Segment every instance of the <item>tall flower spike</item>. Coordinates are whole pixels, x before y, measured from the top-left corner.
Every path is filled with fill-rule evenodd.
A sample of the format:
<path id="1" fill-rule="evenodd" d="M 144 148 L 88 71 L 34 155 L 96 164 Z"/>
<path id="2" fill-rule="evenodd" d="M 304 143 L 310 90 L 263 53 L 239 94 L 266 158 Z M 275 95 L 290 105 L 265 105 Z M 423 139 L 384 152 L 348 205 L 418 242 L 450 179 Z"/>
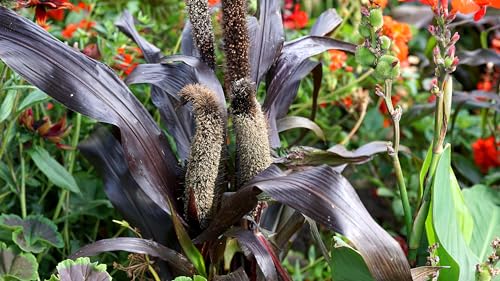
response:
<path id="1" fill-rule="evenodd" d="M 249 56 L 249 37 L 246 16 L 247 7 L 246 0 L 223 0 L 222 3 L 224 40 L 224 48 L 226 59 L 225 82 L 225 87 L 229 88 L 234 81 L 249 77 L 250 73 Z"/>
<path id="2" fill-rule="evenodd" d="M 232 85 L 232 101 L 231 105 L 238 153 L 238 185 L 240 186 L 250 180 L 256 175 L 271 165 L 272 161 L 270 151 L 270 146 L 268 136 L 268 126 L 260 105 L 255 96 L 255 86 L 247 77 L 234 82 Z"/>
<path id="3" fill-rule="evenodd" d="M 200 53 L 202 59 L 210 68 L 215 69 L 215 60 L 214 37 L 212 22 L 211 16 L 209 12 L 208 1 L 206 0 L 186 0 L 187 9 L 192 27 L 192 35 L 195 43 Z"/>
<path id="4" fill-rule="evenodd" d="M 205 228 L 210 220 L 218 205 L 222 191 L 219 187 L 220 170 L 220 162 L 223 151 L 224 137 L 224 118 L 223 109 L 218 102 L 216 94 L 209 89 L 199 84 L 192 84 L 184 87 L 179 94 L 184 100 L 192 102 L 195 121 L 196 130 L 192 141 L 190 154 L 188 159 L 187 168 L 185 179 L 184 202 L 185 206 L 184 210 L 188 220 L 195 219 L 200 223 L 201 228 Z"/>

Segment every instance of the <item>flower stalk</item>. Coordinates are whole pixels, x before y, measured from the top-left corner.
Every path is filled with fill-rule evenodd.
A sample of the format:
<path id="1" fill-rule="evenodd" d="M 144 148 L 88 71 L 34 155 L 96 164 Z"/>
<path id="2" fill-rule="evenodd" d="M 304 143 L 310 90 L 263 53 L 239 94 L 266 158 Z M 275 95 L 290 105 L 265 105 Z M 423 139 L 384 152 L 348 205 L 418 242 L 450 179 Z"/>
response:
<path id="1" fill-rule="evenodd" d="M 432 83 L 431 93 L 436 96 L 435 105 L 434 135 L 432 145 L 432 151 L 431 162 L 425 178 L 423 196 L 419 199 L 420 203 L 416 214 L 409 245 L 410 250 L 409 253 L 410 263 L 414 263 L 417 257 L 417 253 L 430 207 L 435 171 L 440 157 L 442 153 L 445 139 L 451 114 L 451 106 L 453 90 L 453 82 L 451 74 L 455 71 L 459 61 L 455 54 L 455 45 L 461 36 L 455 32 L 452 36 L 449 25 L 455 19 L 455 13 L 448 13 L 448 3 L 445 1 L 433 9 L 435 14 L 436 24 L 429 26 L 428 30 L 436 40 L 437 44 L 433 51 L 433 59 L 435 66 L 435 76 Z"/>

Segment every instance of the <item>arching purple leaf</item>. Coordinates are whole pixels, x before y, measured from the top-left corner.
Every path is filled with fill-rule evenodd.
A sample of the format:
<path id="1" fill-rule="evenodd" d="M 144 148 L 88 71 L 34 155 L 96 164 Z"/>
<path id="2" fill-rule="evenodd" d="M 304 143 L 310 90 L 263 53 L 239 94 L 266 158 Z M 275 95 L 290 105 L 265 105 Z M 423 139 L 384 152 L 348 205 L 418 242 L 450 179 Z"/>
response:
<path id="1" fill-rule="evenodd" d="M 310 31 L 310 35 L 317 36 L 325 36 L 332 32 L 336 29 L 335 28 L 339 26 L 342 21 L 341 17 L 338 14 L 335 9 L 330 8 L 325 11 L 318 17 Z"/>
<path id="2" fill-rule="evenodd" d="M 327 166 L 316 167 L 304 171 L 287 174 L 282 173 L 278 176 L 279 171 L 276 167 L 272 166 L 232 196 L 238 196 L 240 192 L 245 193 L 256 188 L 265 192 L 277 201 L 291 207 L 322 224 L 329 229 L 345 235 L 353 244 L 361 254 L 376 281 L 411 281 L 410 267 L 402 250 L 397 242 L 381 227 L 375 222 L 361 202 L 353 187 L 342 175 Z M 219 234 L 223 227 L 219 224 L 215 232 L 210 225 L 204 234 L 203 232 L 197 239 Z M 223 215 L 232 208 L 236 208 L 242 201 L 235 201 L 222 207 L 217 216 Z M 243 216 L 246 212 L 239 214 Z"/>
<path id="3" fill-rule="evenodd" d="M 146 254 L 150 256 L 159 258 L 167 262 L 174 269 L 179 273 L 185 275 L 192 276 L 195 272 L 193 265 L 181 254 L 173 250 L 153 241 L 139 238 L 129 238 L 122 237 L 118 238 L 104 239 L 85 246 L 81 248 L 69 257 L 71 259 L 75 259 L 81 257 L 95 256 L 101 253 L 113 251 L 125 251 L 133 253 Z"/>
<path id="4" fill-rule="evenodd" d="M 131 175 L 124 157 L 123 148 L 113 135 L 104 128 L 100 128 L 84 141 L 79 144 L 78 148 L 82 153 L 94 166 L 104 179 L 104 190 L 108 198 L 114 206 L 130 224 L 138 228 L 144 238 L 150 239 L 167 246 L 174 247 L 175 236 L 170 218 L 170 216 L 154 203 L 140 188 Z"/>
<path id="5" fill-rule="evenodd" d="M 290 42 L 286 43 L 278 59 L 267 75 L 267 92 L 263 106 L 270 124 L 271 147 L 280 147 L 279 138 L 277 137 L 276 120 L 284 117 L 296 96 L 301 80 L 315 68 L 320 63 L 311 61 L 310 62 L 309 58 L 331 49 L 341 50 L 353 53 L 355 50 L 355 45 L 345 42 L 325 37 L 315 36 L 306 36 Z"/>
<path id="6" fill-rule="evenodd" d="M 147 111 L 112 70 L 104 64 L 89 58 L 56 39 L 36 24 L 5 8 L 0 8 L 0 58 L 11 68 L 23 77 L 30 83 L 36 86 L 69 108 L 73 110 L 103 122 L 112 124 L 120 128 L 122 143 L 131 173 L 141 188 L 159 206 L 165 211 L 169 212 L 167 201 L 175 202 L 172 192 L 178 188 L 178 180 L 175 172 L 177 162 L 163 134 Z"/>
<path id="7" fill-rule="evenodd" d="M 185 80 L 178 81 L 173 78 L 164 83 L 166 84 L 171 83 L 175 85 L 179 81 L 181 83 L 172 89 L 161 89 L 153 85 L 151 88 L 151 99 L 153 103 L 158 109 L 163 121 L 166 126 L 168 131 L 173 137 L 176 143 L 177 152 L 181 161 L 186 160 L 188 156 L 190 147 L 190 141 L 194 132 L 194 121 L 189 107 L 178 106 L 178 100 L 176 93 L 188 82 Z M 152 64 L 160 62 L 162 56 L 159 49 L 140 36 L 135 27 L 134 22 L 134 17 L 126 10 L 115 24 L 121 31 L 135 41 L 142 51 L 147 62 Z M 189 72 L 191 69 L 183 69 L 181 64 L 174 68 L 177 72 Z M 133 72 L 132 75 L 148 75 L 149 71 Z M 172 75 L 171 77 L 177 77 L 176 75 Z M 178 76 L 183 78 L 183 75 Z"/>
<path id="8" fill-rule="evenodd" d="M 248 24 L 250 40 L 250 53 L 251 75 L 252 80 L 258 85 L 266 73 L 276 60 L 284 41 L 284 32 L 281 14 L 280 0 L 259 0 L 259 20 L 249 18 Z"/>

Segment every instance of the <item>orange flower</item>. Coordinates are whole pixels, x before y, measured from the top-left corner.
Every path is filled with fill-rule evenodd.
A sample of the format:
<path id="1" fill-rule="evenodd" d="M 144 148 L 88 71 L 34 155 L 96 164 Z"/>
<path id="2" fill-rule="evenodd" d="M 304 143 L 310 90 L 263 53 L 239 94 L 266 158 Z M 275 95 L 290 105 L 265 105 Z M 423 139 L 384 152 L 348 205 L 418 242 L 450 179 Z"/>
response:
<path id="1" fill-rule="evenodd" d="M 92 9 L 91 5 L 87 4 L 83 2 L 79 2 L 76 6 L 73 7 L 72 11 L 77 12 L 79 12 L 83 10 L 87 12 L 90 12 Z"/>
<path id="2" fill-rule="evenodd" d="M 61 32 L 62 37 L 66 38 L 67 39 L 71 39 L 73 37 L 73 33 L 78 29 L 78 24 L 72 23 L 70 24 L 68 24 Z"/>
<path id="3" fill-rule="evenodd" d="M 70 9 L 74 6 L 67 0 L 26 0 L 28 1 L 17 0 L 17 8 L 26 8 L 35 7 L 35 17 L 38 24 L 42 26 L 46 26 L 47 15 L 47 11 L 50 10 L 66 9 Z"/>
<path id="4" fill-rule="evenodd" d="M 289 29 L 301 29 L 305 27 L 307 25 L 308 21 L 308 16 L 306 12 L 300 10 L 300 6 L 299 4 L 295 4 L 293 12 L 288 14 L 284 16 L 284 26 Z"/>
<path id="5" fill-rule="evenodd" d="M 475 162 L 482 172 L 485 173 L 487 172 L 489 168 L 496 167 L 500 166 L 500 151 L 499 149 L 500 143 L 495 141 L 495 139 L 492 135 L 491 137 L 484 139 L 479 139 L 472 144 L 472 148 Z"/>
<path id="6" fill-rule="evenodd" d="M 451 0 L 452 10 L 452 14 L 457 12 L 465 14 L 469 14 L 474 13 L 474 20 L 479 20 L 485 15 L 487 7 L 490 6 L 494 8 L 500 9 L 500 0 Z"/>
<path id="7" fill-rule="evenodd" d="M 138 63 L 133 60 L 138 56 L 142 56 L 142 52 L 138 48 L 134 47 L 130 47 L 126 46 L 128 47 L 121 47 L 117 49 L 117 51 L 118 55 L 114 58 L 118 61 L 118 63 L 114 65 L 114 68 L 122 71 L 127 75 L 128 75 L 135 69 L 138 64 Z M 133 54 L 127 53 L 127 50 L 131 50 Z"/>
<path id="8" fill-rule="evenodd" d="M 384 8 L 387 6 L 388 2 L 388 0 L 373 0 L 372 2 L 374 5 L 379 7 L 383 9 Z"/>
<path id="9" fill-rule="evenodd" d="M 220 2 L 220 0 L 208 0 L 209 6 L 213 6 L 219 4 Z"/>
<path id="10" fill-rule="evenodd" d="M 334 71 L 343 67 L 347 59 L 347 55 L 345 52 L 337 50 L 329 50 L 330 58 L 331 62 L 329 67 L 331 71 Z"/>
<path id="11" fill-rule="evenodd" d="M 69 24 L 61 31 L 61 35 L 66 39 L 71 39 L 73 36 L 74 32 L 78 30 L 79 29 L 87 31 L 94 27 L 96 23 L 92 21 L 90 21 L 86 19 L 82 19 L 79 23 L 73 23 Z"/>
<path id="12" fill-rule="evenodd" d="M 403 63 L 406 61 L 409 53 L 408 47 L 408 43 L 412 37 L 410 26 L 406 23 L 402 23 L 392 19 L 392 17 L 388 16 L 384 16 L 384 24 L 382 29 L 382 33 L 392 39 L 394 43 L 392 47 L 399 60 Z"/>

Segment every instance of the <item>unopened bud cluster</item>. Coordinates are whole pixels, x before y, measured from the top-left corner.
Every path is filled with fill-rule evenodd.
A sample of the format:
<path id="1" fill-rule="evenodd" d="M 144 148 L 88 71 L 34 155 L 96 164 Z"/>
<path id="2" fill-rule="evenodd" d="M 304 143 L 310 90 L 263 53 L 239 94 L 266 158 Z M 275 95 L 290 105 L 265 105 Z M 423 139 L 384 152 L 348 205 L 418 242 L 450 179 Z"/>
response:
<path id="1" fill-rule="evenodd" d="M 436 20 L 435 24 L 428 27 L 428 30 L 431 34 L 437 40 L 437 44 L 433 51 L 433 59 L 436 66 L 435 74 L 437 78 L 443 73 L 451 73 L 455 71 L 459 61 L 458 57 L 455 56 L 455 51 L 456 49 L 455 44 L 460 38 L 459 34 L 456 32 L 452 35 L 448 25 L 456 18 L 455 13 L 449 13 L 447 2 L 446 4 L 442 4 L 434 10 Z"/>
<path id="2" fill-rule="evenodd" d="M 493 249 L 492 253 L 487 259 L 484 263 L 476 265 L 476 272 L 475 276 L 477 281 L 489 281 L 493 280 L 496 276 L 500 275 L 500 271 L 498 268 L 494 268 L 500 259 L 500 238 L 498 237 L 493 240 L 491 245 Z"/>
<path id="3" fill-rule="evenodd" d="M 392 41 L 389 37 L 382 35 L 383 19 L 383 14 L 381 9 L 377 7 L 363 7 L 362 9 L 363 19 L 358 32 L 364 37 L 364 43 L 357 48 L 355 56 L 358 64 L 367 67 L 371 67 L 375 69 L 375 77 L 380 80 L 395 79 L 400 75 L 400 63 L 398 58 L 390 54 L 390 52 Z"/>

